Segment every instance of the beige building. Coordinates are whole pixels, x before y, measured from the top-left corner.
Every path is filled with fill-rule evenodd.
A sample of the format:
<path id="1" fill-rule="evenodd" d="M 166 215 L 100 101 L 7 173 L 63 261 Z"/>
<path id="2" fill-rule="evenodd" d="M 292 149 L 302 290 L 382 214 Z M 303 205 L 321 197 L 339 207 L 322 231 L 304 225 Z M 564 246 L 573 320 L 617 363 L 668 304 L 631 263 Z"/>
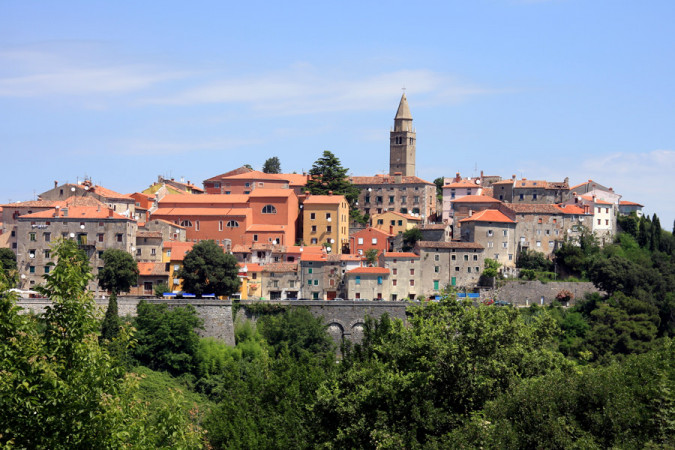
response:
<path id="1" fill-rule="evenodd" d="M 54 188 L 38 195 L 38 199 L 57 202 L 61 202 L 72 197 L 87 197 L 99 201 L 118 214 L 130 218 L 135 218 L 135 200 L 129 195 L 118 193 L 109 189 L 94 184 L 89 180 L 85 180 L 76 184 L 64 184 L 59 186 L 57 181 L 54 182 Z"/>
<path id="2" fill-rule="evenodd" d="M 407 252 L 385 252 L 379 255 L 379 266 L 388 269 L 390 272 L 389 284 L 390 282 L 390 297 L 386 299 L 394 301 L 409 299 L 414 299 L 419 295 L 421 274 L 420 258 L 418 254 Z"/>
<path id="3" fill-rule="evenodd" d="M 324 245 L 336 254 L 342 253 L 342 249 L 349 246 L 349 206 L 344 196 L 340 195 L 309 195 L 302 204 L 303 212 L 303 242 L 307 245 Z"/>
<path id="4" fill-rule="evenodd" d="M 298 263 L 274 263 L 261 266 L 262 279 L 260 283 L 261 285 L 261 295 L 263 299 L 275 300 L 292 299 L 298 299 L 298 295 L 300 288 L 300 277 L 298 271 Z"/>
<path id="5" fill-rule="evenodd" d="M 410 229 L 421 226 L 421 218 L 392 211 L 381 213 L 372 216 L 372 226 L 391 235 L 395 236 L 401 234 Z"/>
<path id="6" fill-rule="evenodd" d="M 424 224 L 436 216 L 436 185 L 415 176 L 403 176 L 399 174 L 396 175 L 355 176 L 350 177 L 350 181 L 361 190 L 359 195 L 357 207 L 361 213 L 371 216 L 389 211 L 419 216 Z"/>
<path id="7" fill-rule="evenodd" d="M 390 288 L 391 284 L 389 279 L 390 273 L 389 269 L 381 267 L 359 267 L 346 272 L 345 277 L 346 294 L 348 299 L 365 300 L 386 299 L 390 298 Z"/>

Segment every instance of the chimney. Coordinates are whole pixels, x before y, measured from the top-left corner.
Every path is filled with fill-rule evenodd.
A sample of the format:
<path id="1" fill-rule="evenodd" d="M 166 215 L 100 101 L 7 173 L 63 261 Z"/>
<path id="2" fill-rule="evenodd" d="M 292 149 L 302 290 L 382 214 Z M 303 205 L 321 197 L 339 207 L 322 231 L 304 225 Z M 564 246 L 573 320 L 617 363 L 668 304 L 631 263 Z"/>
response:
<path id="1" fill-rule="evenodd" d="M 392 235 L 394 234 L 393 226 L 391 224 L 389 227 L 389 234 Z"/>
<path id="2" fill-rule="evenodd" d="M 516 179 L 516 175 L 514 173 L 512 176 L 512 180 L 515 180 Z"/>
<path id="3" fill-rule="evenodd" d="M 328 193 L 329 196 L 332 196 L 333 195 L 333 191 L 331 190 L 329 190 Z"/>
<path id="4" fill-rule="evenodd" d="M 68 217 L 68 208 L 63 208 L 62 211 L 63 213 L 63 217 Z"/>
<path id="5" fill-rule="evenodd" d="M 108 218 L 112 218 L 113 216 L 113 211 L 112 209 L 108 209 Z"/>
<path id="6" fill-rule="evenodd" d="M 461 181 L 461 179 L 460 172 L 456 172 L 456 175 L 454 181 L 457 182 Z"/>
<path id="7" fill-rule="evenodd" d="M 398 184 L 402 183 L 402 173 L 400 172 L 395 172 L 394 177 L 395 183 L 399 183 Z"/>
<path id="8" fill-rule="evenodd" d="M 58 182 L 56 179 L 54 182 L 54 188 L 58 187 Z"/>
<path id="9" fill-rule="evenodd" d="M 54 209 L 55 209 L 54 211 L 54 215 L 53 217 L 57 218 L 59 214 L 60 207 L 59 206 L 55 206 Z"/>

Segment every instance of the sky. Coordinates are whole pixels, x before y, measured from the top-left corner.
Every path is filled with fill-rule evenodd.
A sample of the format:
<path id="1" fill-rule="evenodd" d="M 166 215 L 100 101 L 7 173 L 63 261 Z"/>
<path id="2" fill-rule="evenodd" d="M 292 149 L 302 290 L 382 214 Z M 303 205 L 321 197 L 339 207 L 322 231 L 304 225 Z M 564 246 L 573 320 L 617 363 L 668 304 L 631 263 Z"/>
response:
<path id="1" fill-rule="evenodd" d="M 299 2 L 149 1 L 140 2 L 0 0 L 0 202 L 28 200 L 60 183 L 87 179 L 124 194 L 144 190 L 161 175 L 200 184 L 203 180 L 248 163 L 259 170 L 267 158 L 277 156 L 284 172 L 307 172 L 325 149 L 333 152 L 354 176 L 388 172 L 389 132 L 404 87 L 417 133 L 417 176 L 430 181 L 442 176 L 492 175 L 554 181 L 569 177 L 570 186 L 592 179 L 645 206 L 645 213 L 658 215 L 664 228 L 671 230 L 675 215 L 675 39 L 675 3 L 671 0 L 493 0 Z"/>

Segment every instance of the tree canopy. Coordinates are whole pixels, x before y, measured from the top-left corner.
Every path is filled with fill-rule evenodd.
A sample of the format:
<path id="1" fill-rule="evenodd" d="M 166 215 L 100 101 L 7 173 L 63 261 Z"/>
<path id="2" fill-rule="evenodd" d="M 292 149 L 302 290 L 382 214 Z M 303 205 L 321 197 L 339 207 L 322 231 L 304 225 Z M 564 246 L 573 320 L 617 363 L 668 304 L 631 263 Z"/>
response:
<path id="1" fill-rule="evenodd" d="M 274 156 L 267 159 L 264 164 L 262 170 L 264 173 L 273 174 L 277 174 L 281 173 L 281 167 L 279 157 Z"/>
<path id="2" fill-rule="evenodd" d="M 238 263 L 233 255 L 224 253 L 223 249 L 212 240 L 205 240 L 194 245 L 191 251 L 186 254 L 181 268 L 176 275 L 183 280 L 183 290 L 200 297 L 204 294 L 214 294 L 218 296 L 230 296 L 239 289 L 240 283 L 238 276 Z"/>
<path id="3" fill-rule="evenodd" d="M 332 192 L 333 194 L 344 195 L 353 211 L 358 198 L 360 190 L 349 181 L 348 174 L 348 168 L 343 168 L 339 159 L 331 152 L 327 150 L 323 152 L 323 156 L 315 162 L 309 172 L 310 176 L 306 186 L 310 193 L 316 195 L 326 195 Z"/>
<path id="4" fill-rule="evenodd" d="M 102 257 L 104 264 L 103 268 L 99 269 L 98 275 L 99 285 L 104 289 L 111 291 L 115 296 L 121 292 L 128 292 L 138 281 L 139 272 L 137 263 L 129 253 L 123 250 L 117 249 L 108 249 L 103 252 Z"/>

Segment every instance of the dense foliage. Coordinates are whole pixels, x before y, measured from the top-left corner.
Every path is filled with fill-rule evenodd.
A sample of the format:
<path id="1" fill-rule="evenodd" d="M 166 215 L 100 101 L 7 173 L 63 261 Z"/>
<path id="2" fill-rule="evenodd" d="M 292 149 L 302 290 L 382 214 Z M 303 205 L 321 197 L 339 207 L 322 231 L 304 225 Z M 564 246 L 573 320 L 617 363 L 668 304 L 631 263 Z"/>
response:
<path id="1" fill-rule="evenodd" d="M 200 297 L 204 294 L 214 294 L 218 296 L 228 296 L 234 293 L 239 289 L 240 283 L 238 276 L 238 264 L 235 257 L 231 254 L 227 254 L 212 240 L 205 240 L 198 243 L 185 255 L 183 264 L 176 276 L 182 279 L 182 286 L 185 291 Z"/>
<path id="2" fill-rule="evenodd" d="M 264 173 L 273 174 L 281 174 L 281 168 L 280 161 L 278 157 L 274 156 L 267 159 L 264 164 L 262 170 Z"/>

